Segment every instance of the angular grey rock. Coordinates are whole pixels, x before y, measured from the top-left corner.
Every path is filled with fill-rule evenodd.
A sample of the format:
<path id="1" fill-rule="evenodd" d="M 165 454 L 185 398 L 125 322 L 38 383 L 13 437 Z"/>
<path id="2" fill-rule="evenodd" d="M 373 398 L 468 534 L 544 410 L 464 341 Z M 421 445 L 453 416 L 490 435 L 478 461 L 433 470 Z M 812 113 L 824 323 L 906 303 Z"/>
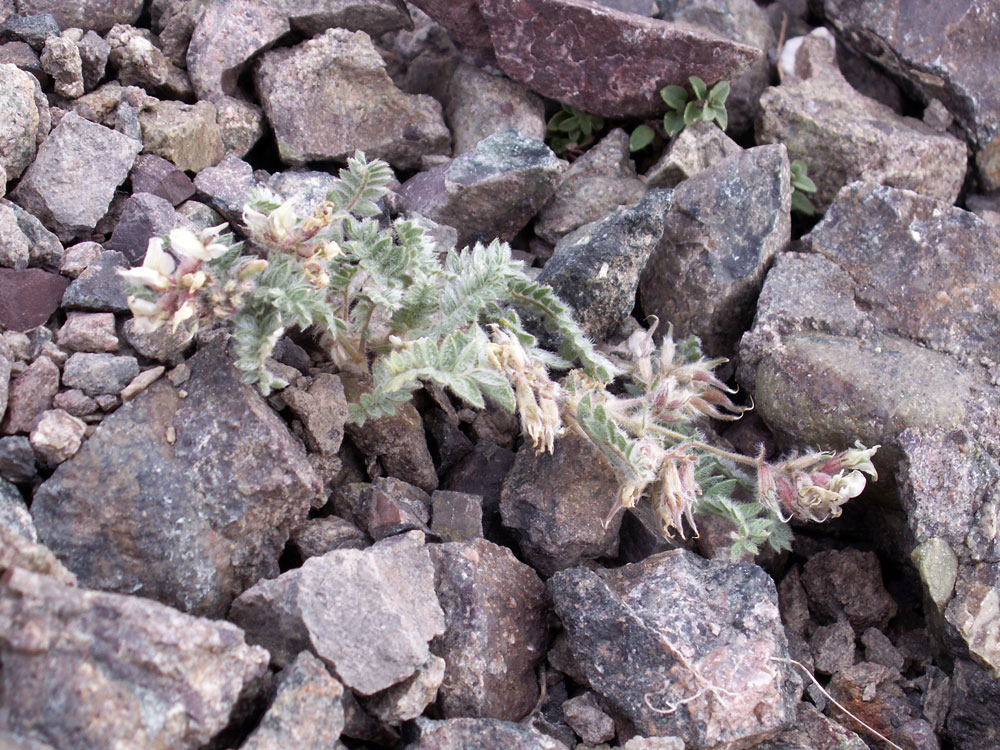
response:
<path id="1" fill-rule="evenodd" d="M 615 724 L 613 718 L 603 711 L 599 705 L 594 693 L 587 692 L 563 702 L 561 708 L 566 721 L 574 731 L 584 742 L 594 745 L 612 740 L 615 735 Z"/>
<path id="2" fill-rule="evenodd" d="M 420 173 L 404 183 L 399 192 L 403 208 L 426 216 L 436 222 L 453 226 L 458 230 L 458 246 L 462 247 L 478 241 L 488 242 L 497 237 L 508 240 L 521 230 L 551 196 L 566 166 L 541 140 L 525 136 L 514 130 L 505 130 L 489 136 L 478 143 L 474 149 L 449 162 Z"/>
<path id="3" fill-rule="evenodd" d="M 0 352 L 0 422 L 2 422 L 4 416 L 7 408 L 9 392 L 10 379 L 12 367 L 11 359 Z M 2 469 L 0 469 L 0 476 L 2 476 Z M 3 451 L 0 451 L 1 456 Z"/>
<path id="4" fill-rule="evenodd" d="M 646 192 L 646 185 L 637 178 L 634 164 L 629 157 L 628 135 L 621 129 L 616 128 L 580 157 L 566 170 L 555 193 L 542 209 L 535 225 L 535 233 L 553 245 L 570 232 L 588 223 L 601 219 L 615 210 L 638 202 Z"/>
<path id="5" fill-rule="evenodd" d="M 179 217 L 170 202 L 153 194 L 135 191 L 126 201 L 124 209 L 111 237 L 104 245 L 107 250 L 121 252 L 132 266 L 141 265 L 151 238 L 167 234 L 177 225 Z"/>
<path id="6" fill-rule="evenodd" d="M 487 62 L 495 61 L 490 31 L 480 10 L 478 0 L 417 0 L 413 4 L 443 27 L 454 41 L 466 48 L 475 56 Z"/>
<path id="7" fill-rule="evenodd" d="M 76 577 L 62 565 L 47 547 L 26 537 L 19 531 L 5 524 L 0 524 L 0 570 L 8 571 L 15 568 L 45 576 L 51 577 L 53 581 L 69 586 L 76 586 Z"/>
<path id="8" fill-rule="evenodd" d="M 58 366 L 47 356 L 42 356 L 37 359 L 11 383 L 8 399 L 6 415 L 2 423 L 2 432 L 9 434 L 29 432 L 35 418 L 51 407 L 53 398 L 58 390 L 60 374 Z"/>
<path id="9" fill-rule="evenodd" d="M 222 616 L 235 596 L 263 576 L 276 575 L 278 558 L 294 526 L 302 522 L 321 484 L 284 424 L 252 389 L 244 385 L 218 342 L 202 350 L 188 361 L 193 374 L 184 385 L 186 397 L 164 378 L 107 418 L 75 457 L 65 463 L 36 491 L 32 511 L 41 538 L 91 587 L 127 591 L 170 603 L 188 612 Z"/>
<path id="10" fill-rule="evenodd" d="M 217 109 L 216 118 L 225 152 L 241 158 L 247 154 L 266 132 L 266 126 L 263 110 L 257 105 L 239 98 L 228 96 L 220 96 L 213 101 Z"/>
<path id="11" fill-rule="evenodd" d="M 363 486 L 353 511 L 354 519 L 358 526 L 366 530 L 373 539 L 378 541 L 387 537 L 413 530 L 428 531 L 430 497 L 419 488 L 395 478 L 378 477 L 369 485 Z"/>
<path id="12" fill-rule="evenodd" d="M 729 133 L 743 133 L 752 130 L 755 117 L 759 110 L 760 94 L 770 85 L 771 67 L 767 58 L 768 51 L 776 45 L 776 37 L 769 24 L 766 11 L 752 0 L 666 0 L 659 4 L 661 12 L 659 17 L 666 21 L 689 25 L 757 49 L 763 54 L 748 70 L 738 77 L 730 78 L 731 90 L 726 102 Z"/>
<path id="13" fill-rule="evenodd" d="M 196 172 L 219 163 L 225 154 L 221 133 L 217 123 L 215 106 L 209 101 L 200 101 L 193 105 L 169 100 L 157 102 L 139 112 L 139 120 L 142 130 L 143 151 L 164 157 L 181 169 Z"/>
<path id="14" fill-rule="evenodd" d="M 455 70 L 448 85 L 445 118 L 452 132 L 454 157 L 472 150 L 483 138 L 506 129 L 514 129 L 526 137 L 544 139 L 546 130 L 543 102 L 538 96 L 530 92 L 524 85 L 501 76 L 492 75 L 468 63 L 461 63 Z"/>
<path id="15" fill-rule="evenodd" d="M 573 432 L 569 432 L 556 441 L 554 453 L 537 454 L 528 441 L 522 445 L 504 482 L 500 502 L 500 511 L 504 526 L 515 533 L 523 556 L 543 575 L 547 576 L 557 571 L 603 556 L 612 556 L 617 550 L 622 513 L 609 517 L 617 502 L 619 483 L 613 468 L 593 444 Z"/>
<path id="16" fill-rule="evenodd" d="M 80 51 L 74 41 L 65 34 L 51 37 L 46 40 L 44 48 L 40 56 L 40 60 L 43 70 L 53 78 L 55 94 L 66 98 L 73 99 L 82 96 L 84 92 L 84 84 L 82 62 Z"/>
<path id="17" fill-rule="evenodd" d="M 29 265 L 54 270 L 59 269 L 63 252 L 63 247 L 57 236 L 48 230 L 44 226 L 35 216 L 16 204 L 5 200 L 0 200 L 0 205 L 12 209 L 16 218 L 17 226 L 27 239 L 29 246 Z"/>
<path id="18" fill-rule="evenodd" d="M 207 4 L 194 29 L 187 49 L 186 64 L 192 85 L 199 99 L 211 100 L 223 95 L 233 95 L 236 89 L 237 80 L 249 60 L 272 45 L 275 41 L 290 30 L 288 19 L 279 3 L 260 3 L 256 0 L 214 0 Z"/>
<path id="19" fill-rule="evenodd" d="M 895 75 L 905 78 L 930 98 L 937 98 L 945 104 L 981 148 L 989 146 L 1000 132 L 1000 83 L 988 73 L 1000 63 L 1000 53 L 993 42 L 1000 30 L 997 0 L 978 0 L 972 4 L 963 2 L 944 2 L 937 6 L 934 18 L 908 12 L 907 4 L 895 0 L 889 2 L 825 0 L 822 11 L 834 28 L 852 47 Z"/>
<path id="20" fill-rule="evenodd" d="M 419 739 L 407 746 L 407 750 L 483 750 L 502 747 L 506 750 L 570 750 L 565 744 L 549 736 L 522 724 L 491 719 L 471 718 L 455 718 L 442 721 L 437 721 L 421 718 L 417 722 L 420 734 Z"/>
<path id="21" fill-rule="evenodd" d="M 687 748 L 709 748 L 731 743 L 748 747 L 758 738 L 766 739 L 792 720 L 802 686 L 791 666 L 777 660 L 788 659 L 787 644 L 779 619 L 776 591 L 770 578 L 758 566 L 718 559 L 709 561 L 685 550 L 673 550 L 618 569 L 594 571 L 580 567 L 560 572 L 547 581 L 556 611 L 568 633 L 570 650 L 594 691 L 608 700 L 644 735 L 674 735 L 683 738 Z M 683 700 L 683 710 L 669 710 Z"/>
<path id="22" fill-rule="evenodd" d="M 282 399 L 297 417 L 302 420 L 306 433 L 307 447 L 311 450 L 330 455 L 336 454 L 340 448 L 344 433 L 344 427 L 347 418 L 348 406 L 341 381 L 335 374 L 319 373 L 306 391 L 291 387 L 282 392 Z"/>
<path id="23" fill-rule="evenodd" d="M 61 29 L 71 28 L 90 29 L 103 33 L 117 23 L 133 23 L 138 20 L 143 6 L 143 0 L 17 0 L 18 10 L 24 15 L 51 13 Z"/>
<path id="24" fill-rule="evenodd" d="M 0 478 L 0 525 L 5 527 L 19 534 L 30 541 L 37 542 L 37 533 L 26 504 L 19 490 L 6 479 Z M 11 440 L 16 438 L 5 438 L 2 440 Z"/>
<path id="25" fill-rule="evenodd" d="M 128 747 L 194 749 L 209 741 L 227 725 L 238 699 L 252 692 L 267 668 L 266 651 L 245 645 L 243 633 L 232 624 L 190 617 L 168 607 L 141 598 L 85 590 L 60 584 L 51 578 L 15 569 L 8 571 L 0 589 L 0 653 L 4 662 L 5 729 L 41 739 L 66 750 L 87 750 L 97 747 Z"/>
<path id="26" fill-rule="evenodd" d="M 248 163 L 233 155 L 225 155 L 217 165 L 202 170 L 194 179 L 194 184 L 200 197 L 233 225 L 241 222 L 243 208 L 246 202 L 249 191 L 257 185 L 253 175 L 253 169 Z"/>
<path id="27" fill-rule="evenodd" d="M 699 121 L 687 127 L 678 135 L 672 139 L 660 158 L 645 174 L 648 188 L 663 187 L 674 187 L 684 180 L 695 175 L 727 157 L 740 152 L 740 147 L 713 123 Z"/>
<path id="28" fill-rule="evenodd" d="M 154 0 L 151 4 L 151 28 L 158 36 L 164 52 L 173 64 L 183 68 L 186 67 L 186 53 L 194 30 L 209 4 L 209 0 Z"/>
<path id="29" fill-rule="evenodd" d="M 412 23 L 405 3 L 401 0 L 283 0 L 281 6 L 287 15 L 292 29 L 308 37 L 322 33 L 331 28 L 342 28 L 352 31 L 363 31 L 372 37 L 403 28 L 412 28 Z"/>
<path id="30" fill-rule="evenodd" d="M 847 620 L 842 619 L 830 625 L 817 627 L 810 638 L 809 645 L 812 656 L 815 671 L 827 675 L 831 675 L 854 664 L 855 650 L 855 631 Z"/>
<path id="31" fill-rule="evenodd" d="M 34 93 L 37 82 L 34 77 L 11 64 L 3 63 L 0 67 L 0 165 L 6 173 L 8 180 L 16 179 L 22 174 L 35 157 L 40 119 Z"/>
<path id="32" fill-rule="evenodd" d="M 169 202 L 173 206 L 178 206 L 195 194 L 195 186 L 189 177 L 178 167 L 162 157 L 152 154 L 141 154 L 136 160 L 130 177 L 134 194 L 141 193 L 150 193 Z"/>
<path id="33" fill-rule="evenodd" d="M 311 214 L 319 204 L 326 200 L 327 192 L 333 188 L 336 182 L 336 177 L 328 172 L 301 169 L 297 170 L 276 172 L 267 180 L 267 187 L 276 192 L 286 200 L 291 202 L 295 210 L 305 215 Z"/>
<path id="34" fill-rule="evenodd" d="M 9 204 L 3 201 L 0 205 L 0 266 L 21 270 L 25 269 L 28 265 L 30 252 L 28 239 L 20 229 L 17 222 L 17 216 Z"/>
<path id="35" fill-rule="evenodd" d="M 79 236 L 88 236 L 109 207 L 116 187 L 125 180 L 142 145 L 126 136 L 84 119 L 73 113 L 67 113 L 40 147 L 34 161 L 25 173 L 12 195 L 14 200 L 37 217 L 64 242 Z"/>
<path id="36" fill-rule="evenodd" d="M 483 517 L 482 497 L 469 493 L 440 490 L 435 490 L 431 496 L 431 532 L 443 542 L 461 542 L 472 541 L 483 536 Z"/>
<path id="37" fill-rule="evenodd" d="M 946 630 L 950 631 L 952 651 L 964 657 L 966 651 L 971 658 L 989 671 L 994 676 L 1000 675 L 1000 637 L 998 631 L 1000 620 L 995 608 L 1000 588 L 1000 566 L 994 561 L 987 563 L 963 565 L 959 568 L 954 587 L 954 594 L 944 611 Z"/>
<path id="38" fill-rule="evenodd" d="M 678 185 L 673 192 L 673 203 L 665 218 L 662 238 L 643 269 L 639 289 L 644 313 L 657 316 L 663 326 L 673 323 L 678 339 L 694 334 L 700 338 L 705 352 L 711 357 L 731 355 L 741 334 L 752 320 L 755 302 L 767 269 L 778 252 L 784 249 L 791 236 L 791 195 L 789 162 L 785 148 L 781 144 L 753 148 L 728 157 Z"/>
<path id="39" fill-rule="evenodd" d="M 88 395 L 95 396 L 102 394 L 117 394 L 134 378 L 140 373 L 137 360 L 131 356 L 118 356 L 108 353 L 96 353 L 76 352 L 69 357 L 63 368 L 62 379 L 64 386 L 78 388 Z"/>
<path id="40" fill-rule="evenodd" d="M 81 57 L 81 64 L 84 86 L 87 91 L 93 90 L 104 76 L 107 62 L 111 49 L 109 44 L 100 36 L 92 30 L 88 30 L 86 34 L 76 43 Z"/>
<path id="41" fill-rule="evenodd" d="M 648 117 L 664 111 L 659 90 L 669 84 L 686 84 L 690 75 L 698 75 L 710 84 L 723 79 L 733 79 L 762 57 L 760 50 L 682 25 L 676 25 L 575 0 L 479 0 L 479 9 L 488 26 L 499 66 L 509 77 L 524 83 L 532 90 L 588 112 L 609 117 Z"/>
<path id="42" fill-rule="evenodd" d="M 275 50 L 265 54 L 256 70 L 255 80 L 263 108 L 274 131 L 281 159 L 289 165 L 301 165 L 311 160 L 344 160 L 359 148 L 369 157 L 384 159 L 396 168 L 409 169 L 420 167 L 422 156 L 450 153 L 450 135 L 444 122 L 440 105 L 430 97 L 405 94 L 394 85 L 385 71 L 385 64 L 367 34 L 332 28 L 324 34 L 290 49 Z"/>
<path id="43" fill-rule="evenodd" d="M 348 520 L 335 516 L 310 519 L 302 526 L 293 531 L 291 540 L 303 560 L 322 555 L 335 550 L 346 549 L 362 549 L 370 545 L 371 541 L 367 534 Z"/>
<path id="44" fill-rule="evenodd" d="M 421 418 L 413 404 L 409 403 L 399 407 L 394 415 L 368 421 L 362 426 L 352 423 L 345 425 L 346 433 L 374 469 L 379 463 L 387 475 L 416 486 L 428 493 L 438 487 L 438 479 L 427 443 Z M 355 403 L 366 389 L 365 383 L 345 370 L 340 376 L 348 403 Z"/>
<path id="45" fill-rule="evenodd" d="M 10 482 L 30 482 L 36 475 L 35 457 L 28 438 L 22 435 L 17 435 L 0 438 L 0 477 Z"/>
<path id="46" fill-rule="evenodd" d="M 117 73 L 117 79 L 122 85 L 154 88 L 162 86 L 167 83 L 170 73 L 170 66 L 165 56 L 154 43 L 152 34 L 148 30 L 136 28 L 125 24 L 116 24 L 105 37 L 110 47 L 109 61 Z"/>
<path id="47" fill-rule="evenodd" d="M 1000 281 L 1000 230 L 971 213 L 913 192 L 865 183 L 852 183 L 840 191 L 824 218 L 807 237 L 803 247 L 830 259 L 852 279 L 855 303 L 866 310 L 869 319 L 881 329 L 912 340 L 964 362 L 977 362 L 983 357 L 1000 363 L 1000 346 L 989 330 L 1000 323 L 1000 300 L 990 295 L 989 290 Z"/>
<path id="48" fill-rule="evenodd" d="M 539 281 L 550 285 L 560 297 L 574 308 L 577 319 L 588 334 L 596 340 L 604 340 L 635 307 L 635 297 L 640 281 L 640 276 L 661 239 L 665 221 L 674 200 L 671 191 L 657 190 L 649 193 L 635 206 L 620 209 L 602 219 L 583 226 L 562 238 L 539 276 Z"/>
<path id="49" fill-rule="evenodd" d="M 443 718 L 475 717 L 518 721 L 531 711 L 538 699 L 537 667 L 544 655 L 547 638 L 547 599 L 544 584 L 531 568 L 517 560 L 509 550 L 483 539 L 473 541 L 435 545 L 429 547 L 435 568 L 435 587 L 445 618 L 445 633 L 431 642 L 431 651 L 446 661 L 444 680 L 438 692 L 438 705 Z"/>
<path id="50" fill-rule="evenodd" d="M 306 560 L 303 566 L 270 580 L 263 580 L 242 594 L 234 603 L 228 617 L 246 630 L 248 639 L 269 649 L 275 666 L 288 665 L 301 650 L 310 649 L 334 670 L 342 682 L 360 695 L 372 695 L 407 678 L 430 657 L 427 641 L 444 632 L 444 619 L 434 591 L 434 572 L 421 532 L 412 532 L 385 540 L 365 550 L 339 550 Z"/>
<path id="51" fill-rule="evenodd" d="M 432 655 L 425 664 L 421 665 L 411 677 L 376 694 L 364 701 L 363 705 L 367 713 L 384 724 L 395 726 L 419 717 L 436 698 L 445 673 L 445 661 L 437 656 Z"/>
<path id="52" fill-rule="evenodd" d="M 857 180 L 866 180 L 922 193 L 950 204 L 954 203 L 962 186 L 966 169 L 965 144 L 952 136 L 935 132 L 919 120 L 898 116 L 887 106 L 863 96 L 848 84 L 837 67 L 829 37 L 815 34 L 808 36 L 796 53 L 796 70 L 800 75 L 786 77 L 780 86 L 767 89 L 761 97 L 761 111 L 756 126 L 757 142 L 762 143 L 785 143 L 791 160 L 805 160 L 818 191 L 810 198 L 819 210 L 826 209 L 841 186 Z"/>
<path id="53" fill-rule="evenodd" d="M 344 725 L 343 686 L 329 674 L 323 663 L 310 653 L 304 651 L 278 676 L 279 684 L 276 696 L 258 726 L 242 744 L 239 750 L 284 750 L 293 747 L 297 750 L 330 750 L 335 748 Z"/>
<path id="54" fill-rule="evenodd" d="M 68 286 L 62 296 L 62 306 L 71 309 L 119 312 L 124 312 L 128 310 L 123 280 L 117 273 L 118 269 L 128 268 L 129 264 L 122 253 L 114 251 L 101 251 Z"/>

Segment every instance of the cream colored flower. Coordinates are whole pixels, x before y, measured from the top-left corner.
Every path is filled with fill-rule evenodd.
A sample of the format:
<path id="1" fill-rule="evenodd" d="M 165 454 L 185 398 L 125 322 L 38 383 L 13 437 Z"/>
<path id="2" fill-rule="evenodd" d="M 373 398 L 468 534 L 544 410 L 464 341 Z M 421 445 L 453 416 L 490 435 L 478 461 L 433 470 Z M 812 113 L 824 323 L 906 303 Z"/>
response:
<path id="1" fill-rule="evenodd" d="M 200 261 L 209 261 L 217 258 L 226 253 L 229 248 L 224 244 L 217 242 L 210 242 L 206 245 L 199 236 L 189 229 L 181 227 L 171 230 L 169 237 L 171 250 L 184 257 Z"/>
<path id="2" fill-rule="evenodd" d="M 148 244 L 147 251 L 142 266 L 126 270 L 118 270 L 119 275 L 133 283 L 140 284 L 156 291 L 166 291 L 171 285 L 171 277 L 176 267 L 176 263 L 170 255 L 164 251 L 162 238 L 151 238 Z"/>
<path id="3" fill-rule="evenodd" d="M 134 318 L 134 332 L 141 334 L 149 334 L 155 332 L 164 325 L 170 315 L 155 303 L 131 294 L 126 300 Z"/>

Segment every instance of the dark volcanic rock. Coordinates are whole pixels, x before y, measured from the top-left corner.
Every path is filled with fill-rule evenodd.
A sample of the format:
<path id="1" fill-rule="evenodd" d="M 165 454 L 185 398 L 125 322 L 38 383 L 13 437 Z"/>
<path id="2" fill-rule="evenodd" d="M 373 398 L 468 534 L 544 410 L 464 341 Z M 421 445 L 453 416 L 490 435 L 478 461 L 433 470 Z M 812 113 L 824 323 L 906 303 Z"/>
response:
<path id="1" fill-rule="evenodd" d="M 302 566 L 271 580 L 263 580 L 242 594 L 233 604 L 229 617 L 247 631 L 249 641 L 263 645 L 271 652 L 274 665 L 285 666 L 301 651 L 309 648 L 334 669 L 343 683 L 361 695 L 371 695 L 409 678 L 430 656 L 428 641 L 444 632 L 444 619 L 434 591 L 434 572 L 421 532 L 412 532 L 385 540 L 365 550 L 339 550 L 308 559 Z"/>
<path id="2" fill-rule="evenodd" d="M 230 624 L 195 618 L 143 598 L 95 592 L 62 585 L 50 577 L 13 569 L 4 576 L 0 588 L 0 656 L 3 662 L 4 728 L 38 738 L 66 750 L 119 747 L 189 750 L 201 747 L 226 726 L 236 703 L 246 692 L 252 692 L 267 668 L 267 652 L 245 644 L 242 631 Z"/>
<path id="3" fill-rule="evenodd" d="M 539 139 L 529 137 L 509 128 L 489 136 L 478 143 L 475 148 L 447 163 L 418 174 L 403 184 L 399 192 L 403 208 L 426 216 L 436 222 L 453 226 L 459 231 L 458 246 L 470 245 L 477 241 L 488 242 L 497 237 L 508 241 L 522 229 L 551 196 L 566 165 Z"/>
<path id="4" fill-rule="evenodd" d="M 35 268 L 23 270 L 0 268 L 0 325 L 9 330 L 18 331 L 27 331 L 45 323 L 57 308 L 70 281 L 64 277 Z"/>
<path id="5" fill-rule="evenodd" d="M 478 0 L 416 0 L 413 4 L 430 16 L 445 29 L 453 40 L 477 54 L 486 61 L 494 60 L 493 44 L 489 28 L 479 8 Z"/>
<path id="6" fill-rule="evenodd" d="M 136 160 L 130 177 L 133 193 L 150 193 L 167 201 L 173 206 L 178 206 L 195 194 L 195 187 L 190 178 L 180 169 L 163 157 L 152 154 L 141 154 Z"/>
<path id="7" fill-rule="evenodd" d="M 107 418 L 75 457 L 65 463 L 36 491 L 32 512 L 42 540 L 76 572 L 85 586 L 143 594 L 193 613 L 221 616 L 235 596 L 260 578 L 277 574 L 277 560 L 293 526 L 302 521 L 321 486 L 302 449 L 281 421 L 251 388 L 242 384 L 219 343 L 189 359 L 193 375 L 184 385 L 186 396 L 164 378 Z"/>
<path id="8" fill-rule="evenodd" d="M 107 250 L 122 252 L 131 266 L 141 265 L 151 238 L 168 234 L 175 226 L 179 218 L 170 202 L 158 196 L 148 193 L 135 192 L 126 200 L 124 209 L 111 237 L 104 245 Z"/>
<path id="9" fill-rule="evenodd" d="M 568 633 L 570 650 L 593 690 L 611 702 L 643 735 L 677 735 L 691 748 L 709 748 L 732 743 L 749 748 L 756 738 L 765 739 L 793 719 L 801 686 L 790 665 L 772 659 L 787 659 L 787 643 L 781 627 L 774 584 L 759 566 L 717 559 L 708 561 L 684 550 L 674 550 L 617 569 L 594 571 L 580 567 L 556 573 L 547 583 L 558 615 Z"/>
<path id="10" fill-rule="evenodd" d="M 507 75 L 541 94 L 591 113 L 612 117 L 649 116 L 665 110 L 658 91 L 668 84 L 686 84 L 689 76 L 698 75 L 710 84 L 739 75 L 763 55 L 759 50 L 684 26 L 626 13 L 579 0 L 479 0 L 479 8 L 489 28 L 498 64 Z"/>
<path id="11" fill-rule="evenodd" d="M 868 746 L 861 738 L 836 722 L 827 718 L 811 703 L 801 702 L 797 707 L 794 725 L 782 731 L 774 738 L 754 746 L 754 750 L 867 750 Z"/>
<path id="12" fill-rule="evenodd" d="M 510 551 L 483 539 L 473 541 L 433 545 L 430 550 L 436 573 L 436 591 L 445 616 L 446 632 L 431 643 L 431 650 L 446 661 L 444 680 L 438 692 L 439 707 L 444 718 L 473 717 L 518 721 L 534 707 L 538 697 L 537 666 L 543 657 L 547 639 L 546 605 L 547 601 L 544 584 L 530 567 L 516 560 Z"/>
<path id="13" fill-rule="evenodd" d="M 599 341 L 605 339 L 634 308 L 636 291 L 639 286 L 641 273 L 661 240 L 665 217 L 671 208 L 673 199 L 671 191 L 655 190 L 634 206 L 620 209 L 567 235 L 560 240 L 539 276 L 539 281 L 549 284 L 563 300 L 573 306 L 576 318 L 590 337 Z"/>
<path id="14" fill-rule="evenodd" d="M 678 339 L 697 334 L 708 356 L 728 356 L 753 315 L 754 305 L 768 266 L 790 239 L 791 188 L 788 157 L 783 145 L 756 147 L 728 157 L 678 185 L 673 192 L 673 204 L 664 221 L 663 236 L 642 272 L 640 290 L 643 312 L 661 319 L 664 333 L 668 322 L 673 324 Z"/>
<path id="15" fill-rule="evenodd" d="M 954 695 L 946 726 L 946 735 L 957 750 L 990 750 L 1000 744 L 1000 683 L 979 667 L 969 662 L 958 661 L 953 674 Z"/>
<path id="16" fill-rule="evenodd" d="M 128 268 L 128 263 L 123 255 L 116 251 L 103 251 L 89 263 L 83 271 L 66 289 L 62 297 L 63 308 L 101 311 L 124 312 L 128 310 L 124 281 L 117 272 L 119 268 Z"/>
<path id="17" fill-rule="evenodd" d="M 544 575 L 605 555 L 613 555 L 617 549 L 622 513 L 607 518 L 617 504 L 619 484 L 612 467 L 593 444 L 572 432 L 556 440 L 554 453 L 536 454 L 529 441 L 523 444 L 503 485 L 500 507 L 504 525 L 516 533 L 523 556 Z"/>
<path id="18" fill-rule="evenodd" d="M 857 632 L 861 632 L 871 626 L 885 627 L 898 610 L 897 604 L 885 589 L 881 577 L 881 567 L 875 554 L 854 549 L 820 552 L 809 559 L 803 568 L 802 582 L 809 597 L 811 611 L 828 620 L 846 617 Z"/>

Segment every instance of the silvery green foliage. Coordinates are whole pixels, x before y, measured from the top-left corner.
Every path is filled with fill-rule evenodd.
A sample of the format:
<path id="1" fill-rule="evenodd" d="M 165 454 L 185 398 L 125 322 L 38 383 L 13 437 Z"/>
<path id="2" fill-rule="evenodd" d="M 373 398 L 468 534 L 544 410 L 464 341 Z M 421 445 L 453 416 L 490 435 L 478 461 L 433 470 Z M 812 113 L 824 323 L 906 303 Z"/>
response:
<path id="1" fill-rule="evenodd" d="M 423 384 L 434 383 L 475 409 L 491 403 L 519 415 L 523 432 L 538 451 L 553 451 L 556 440 L 570 429 L 591 439 L 620 479 L 619 508 L 627 508 L 646 497 L 660 514 L 666 535 L 696 530 L 695 513 L 711 513 L 732 521 L 733 556 L 754 553 L 766 542 L 778 550 L 789 545 L 788 516 L 822 520 L 839 515 L 840 506 L 864 488 L 863 471 L 873 476 L 872 449 L 810 454 L 773 465 L 711 446 L 694 426 L 699 418 L 736 419 L 745 410 L 729 400 L 732 392 L 711 372 L 722 360 L 703 359 L 696 339 L 675 344 L 670 331 L 656 346 L 653 331 L 639 331 L 606 355 L 597 351 L 551 288 L 531 280 L 503 241 L 442 253 L 416 219 L 387 219 L 379 205 L 393 176 L 387 164 L 357 154 L 350 160 L 324 201 L 308 216 L 300 216 L 284 198 L 263 188 L 252 191 L 243 215 L 248 242 L 242 247 L 219 226 L 199 233 L 175 229 L 167 240 L 153 240 L 142 268 L 127 272 L 138 290 L 130 299 L 134 315 L 151 331 L 171 322 L 196 327 L 223 320 L 233 331 L 238 369 L 265 395 L 286 385 L 268 366 L 276 343 L 291 327 L 311 332 L 338 368 L 359 373 L 370 387 L 350 408 L 349 420 L 359 423 L 393 414 Z M 524 328 L 519 311 L 539 319 L 559 344 L 558 352 L 549 352 Z"/>

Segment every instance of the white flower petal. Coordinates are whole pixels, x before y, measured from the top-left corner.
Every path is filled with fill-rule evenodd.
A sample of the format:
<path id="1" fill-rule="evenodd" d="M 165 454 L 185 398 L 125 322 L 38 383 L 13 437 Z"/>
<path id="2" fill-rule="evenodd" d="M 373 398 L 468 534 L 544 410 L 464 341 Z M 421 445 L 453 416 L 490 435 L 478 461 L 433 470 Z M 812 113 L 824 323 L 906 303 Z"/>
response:
<path id="1" fill-rule="evenodd" d="M 170 245 L 171 249 L 182 256 L 198 260 L 208 260 L 205 247 L 195 234 L 194 232 L 186 228 L 175 228 L 169 233 Z"/>

